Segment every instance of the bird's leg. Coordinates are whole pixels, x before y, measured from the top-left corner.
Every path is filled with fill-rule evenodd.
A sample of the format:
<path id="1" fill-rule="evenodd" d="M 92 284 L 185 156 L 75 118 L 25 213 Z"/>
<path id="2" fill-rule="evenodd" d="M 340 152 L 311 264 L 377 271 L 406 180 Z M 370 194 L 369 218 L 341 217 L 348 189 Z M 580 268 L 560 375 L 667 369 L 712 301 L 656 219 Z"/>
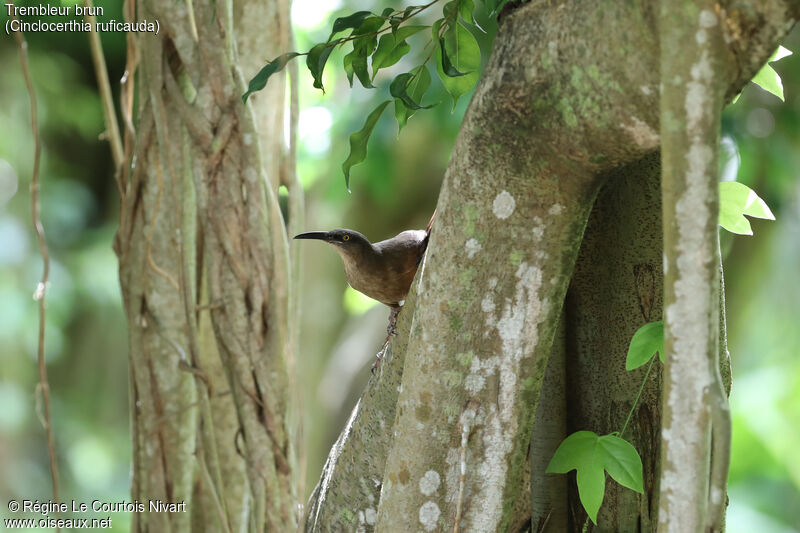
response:
<path id="1" fill-rule="evenodd" d="M 396 334 L 396 327 L 397 317 L 402 307 L 398 306 L 396 307 L 391 307 L 389 318 L 389 323 L 387 327 L 387 343 L 389 337 Z"/>
<path id="2" fill-rule="evenodd" d="M 389 323 L 387 327 L 387 336 L 380 351 L 376 355 L 376 360 L 372 367 L 373 374 L 375 370 L 384 356 L 388 347 L 389 342 L 392 336 L 396 334 L 396 325 L 397 317 L 402 307 L 398 306 L 396 307 L 391 307 L 389 319 Z"/>

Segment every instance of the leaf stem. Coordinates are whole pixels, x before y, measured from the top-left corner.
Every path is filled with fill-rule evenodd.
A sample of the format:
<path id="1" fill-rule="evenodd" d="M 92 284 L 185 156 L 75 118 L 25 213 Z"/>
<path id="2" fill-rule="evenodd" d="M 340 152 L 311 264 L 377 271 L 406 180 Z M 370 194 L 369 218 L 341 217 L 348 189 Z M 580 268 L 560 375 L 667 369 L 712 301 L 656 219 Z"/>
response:
<path id="1" fill-rule="evenodd" d="M 628 414 L 624 424 L 620 432 L 619 431 L 619 436 L 622 437 L 633 414 L 637 406 L 653 365 L 658 355 L 654 354 L 651 359 L 632 407 Z"/>

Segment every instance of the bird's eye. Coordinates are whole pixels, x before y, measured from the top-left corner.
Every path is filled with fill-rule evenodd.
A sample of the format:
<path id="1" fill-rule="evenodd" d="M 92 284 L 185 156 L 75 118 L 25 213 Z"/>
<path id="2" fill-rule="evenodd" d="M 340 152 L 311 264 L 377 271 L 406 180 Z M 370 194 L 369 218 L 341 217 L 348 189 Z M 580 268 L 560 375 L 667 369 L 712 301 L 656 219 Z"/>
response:
<path id="1" fill-rule="evenodd" d="M 350 240 L 350 236 L 348 235 L 344 235 L 342 238 L 343 242 L 344 240 L 345 242 Z"/>

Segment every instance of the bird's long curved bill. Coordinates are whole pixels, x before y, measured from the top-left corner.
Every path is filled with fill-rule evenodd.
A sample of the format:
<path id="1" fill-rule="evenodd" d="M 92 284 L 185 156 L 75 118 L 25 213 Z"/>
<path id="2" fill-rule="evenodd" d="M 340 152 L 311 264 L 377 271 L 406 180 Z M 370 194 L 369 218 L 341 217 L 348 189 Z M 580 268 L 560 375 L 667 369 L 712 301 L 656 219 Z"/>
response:
<path id="1" fill-rule="evenodd" d="M 323 240 L 327 240 L 327 232 L 315 231 L 317 232 L 308 232 L 299 234 L 293 237 L 295 239 L 308 239 Z"/>

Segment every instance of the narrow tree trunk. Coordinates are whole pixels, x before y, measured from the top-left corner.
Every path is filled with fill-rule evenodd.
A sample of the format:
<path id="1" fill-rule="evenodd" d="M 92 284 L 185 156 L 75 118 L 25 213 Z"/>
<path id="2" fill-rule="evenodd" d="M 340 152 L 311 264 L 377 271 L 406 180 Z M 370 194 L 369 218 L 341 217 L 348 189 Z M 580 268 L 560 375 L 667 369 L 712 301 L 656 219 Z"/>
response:
<path id="1" fill-rule="evenodd" d="M 288 45 L 288 9 L 285 2 L 242 2 L 235 12 L 230 1 L 174 2 L 170 0 L 146 0 L 138 4 L 138 19 L 160 20 L 160 34 L 139 36 L 139 108 L 135 153 L 124 195 L 116 246 L 120 261 L 120 277 L 130 330 L 132 424 L 134 444 L 132 495 L 138 501 L 186 502 L 186 512 L 133 514 L 133 531 L 288 531 L 296 526 L 296 458 L 294 452 L 294 421 L 287 417 L 292 400 L 288 392 L 293 345 L 289 327 L 290 274 L 286 233 L 276 198 L 278 185 L 286 182 L 283 127 L 284 87 L 276 78 L 271 95 L 258 96 L 254 105 L 242 106 L 243 78 L 237 65 L 240 55 L 275 55 Z M 240 30 L 241 21 L 268 18 L 283 22 Z M 256 126 L 253 108 L 279 124 Z"/>
<path id="2" fill-rule="evenodd" d="M 661 40 L 663 44 L 661 66 L 665 81 L 662 90 L 662 158 L 664 166 L 662 180 L 664 223 L 665 320 L 665 381 L 663 412 L 662 450 L 664 465 L 661 476 L 661 498 L 660 531 L 682 532 L 719 530 L 725 487 L 715 487 L 709 501 L 712 411 L 721 410 L 717 423 L 726 424 L 730 435 L 727 401 L 717 369 L 719 333 L 719 264 L 717 240 L 718 196 L 718 155 L 720 120 L 729 65 L 725 60 L 724 32 L 714 2 L 691 2 L 682 6 L 662 4 Z M 724 478 L 727 479 L 729 441 L 724 443 Z"/>

